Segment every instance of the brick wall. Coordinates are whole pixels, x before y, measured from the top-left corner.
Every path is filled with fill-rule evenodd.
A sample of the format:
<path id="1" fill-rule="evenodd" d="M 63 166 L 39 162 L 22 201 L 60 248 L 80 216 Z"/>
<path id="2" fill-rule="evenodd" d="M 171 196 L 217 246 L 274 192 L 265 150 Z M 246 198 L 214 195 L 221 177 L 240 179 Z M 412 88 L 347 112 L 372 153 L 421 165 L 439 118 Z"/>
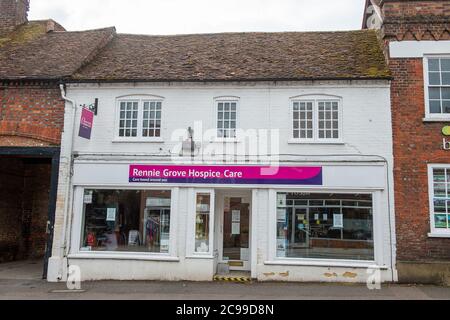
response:
<path id="1" fill-rule="evenodd" d="M 41 84 L 39 85 L 4 85 L 0 87 L 0 136 L 15 136 L 40 140 L 49 144 L 59 145 L 60 141 L 60 137 L 63 126 L 64 100 L 62 100 L 59 88 L 57 84 Z"/>
<path id="2" fill-rule="evenodd" d="M 49 160 L 23 159 L 16 159 L 0 158 L 0 262 L 31 258 L 39 258 L 44 256 L 47 238 L 46 231 L 46 225 L 48 217 L 48 205 L 50 186 L 50 179 L 51 165 Z"/>
<path id="3" fill-rule="evenodd" d="M 13 30 L 17 26 L 26 22 L 29 8 L 29 0 L 0 0 L 0 34 L 4 34 L 9 32 Z"/>
<path id="4" fill-rule="evenodd" d="M 427 163 L 449 163 L 450 153 L 442 150 L 442 123 L 423 123 L 425 112 L 423 66 L 422 59 L 390 59 L 390 66 L 394 79 L 392 83 L 392 109 L 395 164 L 394 168 L 397 236 L 397 247 L 398 261 L 419 261 L 442 260 L 450 259 L 450 239 L 439 239 L 429 238 L 430 225 Z"/>
<path id="5" fill-rule="evenodd" d="M 382 9 L 384 16 L 388 19 L 393 18 L 397 18 L 412 17 L 420 15 L 425 16 L 429 16 L 450 15 L 450 4 L 448 0 L 439 0 L 417 1 L 384 1 Z"/>
<path id="6" fill-rule="evenodd" d="M 385 1 L 382 10 L 384 17 L 384 24 L 382 29 L 383 35 L 385 39 L 396 40 L 400 41 L 405 40 L 450 40 L 449 20 L 450 12 L 450 1 L 430 0 L 428 1 Z"/>

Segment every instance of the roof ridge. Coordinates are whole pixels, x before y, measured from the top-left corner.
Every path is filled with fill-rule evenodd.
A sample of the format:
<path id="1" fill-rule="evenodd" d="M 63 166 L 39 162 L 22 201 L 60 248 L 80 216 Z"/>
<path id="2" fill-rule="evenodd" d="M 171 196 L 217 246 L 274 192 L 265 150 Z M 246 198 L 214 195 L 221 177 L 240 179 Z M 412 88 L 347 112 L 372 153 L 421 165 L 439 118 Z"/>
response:
<path id="1" fill-rule="evenodd" d="M 100 28 L 94 29 L 81 30 L 69 31 L 68 30 L 64 31 L 55 31 L 52 33 L 80 33 L 93 32 L 106 31 L 110 31 L 110 30 L 116 33 L 116 29 L 115 26 L 111 26 L 111 27 Z"/>
<path id="2" fill-rule="evenodd" d="M 227 32 L 205 33 L 199 33 L 177 34 L 146 34 L 124 33 L 117 33 L 118 36 L 134 36 L 157 37 L 176 37 L 199 36 L 222 35 L 249 35 L 262 34 L 260 35 L 266 34 L 270 35 L 283 34 L 320 34 L 318 33 L 326 34 L 349 33 L 361 33 L 374 32 L 374 30 L 370 30 L 368 29 L 364 30 L 358 29 L 353 30 L 323 31 L 266 31 L 258 31 L 236 32 Z"/>

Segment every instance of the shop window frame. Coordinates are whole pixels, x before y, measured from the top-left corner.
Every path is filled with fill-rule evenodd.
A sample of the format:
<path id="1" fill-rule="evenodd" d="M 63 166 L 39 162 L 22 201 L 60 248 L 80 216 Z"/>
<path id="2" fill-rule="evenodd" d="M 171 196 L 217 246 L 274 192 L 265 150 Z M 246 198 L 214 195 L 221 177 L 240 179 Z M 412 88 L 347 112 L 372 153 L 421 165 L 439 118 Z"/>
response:
<path id="1" fill-rule="evenodd" d="M 189 204 L 188 221 L 187 228 L 188 226 L 187 237 L 187 258 L 213 258 L 214 248 L 215 242 L 214 235 L 215 213 L 215 190 L 207 188 L 190 188 L 188 195 L 189 198 L 188 203 Z M 208 252 L 197 252 L 195 246 L 196 241 L 195 237 L 196 233 L 197 197 L 200 194 L 210 194 L 209 231 L 209 248 Z"/>
<path id="2" fill-rule="evenodd" d="M 435 223 L 435 216 L 436 214 L 434 208 L 435 190 L 434 173 L 434 169 L 444 169 L 448 171 L 446 171 L 450 176 L 450 164 L 428 164 L 428 184 L 429 206 L 430 232 L 428 236 L 432 238 L 450 238 L 450 221 L 448 220 L 448 216 L 450 216 L 450 196 L 442 197 L 442 200 L 445 200 L 446 204 L 448 207 L 446 215 L 447 216 L 447 228 L 436 228 Z M 447 177 L 445 182 L 444 182 L 447 186 L 446 192 L 450 192 L 450 180 L 446 180 L 448 179 Z"/>
<path id="3" fill-rule="evenodd" d="M 179 195 L 179 188 L 166 186 L 145 187 L 115 186 L 114 187 L 93 185 L 94 186 L 76 186 L 74 191 L 73 202 L 73 223 L 69 228 L 71 231 L 72 236 L 70 240 L 69 257 L 73 258 L 106 259 L 112 259 L 127 260 L 125 259 L 143 260 L 179 261 L 177 245 L 178 211 Z M 119 251 L 82 251 L 83 238 L 82 240 L 85 217 L 84 200 L 85 190 L 112 190 L 135 191 L 171 191 L 169 244 L 169 251 L 165 253 L 151 252 Z"/>
<path id="4" fill-rule="evenodd" d="M 268 226 L 269 230 L 268 234 L 269 248 L 268 256 L 264 262 L 265 265 L 289 265 L 312 266 L 359 267 L 370 268 L 378 268 L 382 270 L 388 269 L 389 261 L 385 260 L 384 254 L 385 248 L 383 229 L 383 217 L 380 207 L 380 192 L 368 189 L 341 190 L 339 189 L 300 189 L 278 188 L 269 190 L 270 209 Z M 346 194 L 372 194 L 373 218 L 373 230 L 374 260 L 356 260 L 342 259 L 320 258 L 278 257 L 276 252 L 277 226 L 277 194 L 280 193 L 294 193 L 327 194 L 331 193 Z"/>

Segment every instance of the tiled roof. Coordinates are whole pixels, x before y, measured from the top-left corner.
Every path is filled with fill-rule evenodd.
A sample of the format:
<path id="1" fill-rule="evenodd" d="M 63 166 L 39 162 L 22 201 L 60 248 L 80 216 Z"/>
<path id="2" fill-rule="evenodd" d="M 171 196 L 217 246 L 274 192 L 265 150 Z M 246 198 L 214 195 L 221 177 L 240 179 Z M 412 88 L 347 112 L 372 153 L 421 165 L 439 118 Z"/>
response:
<path id="1" fill-rule="evenodd" d="M 84 64 L 89 62 L 112 38 L 115 33 L 115 29 L 113 28 L 75 32 L 59 31 L 63 28 L 55 28 L 56 31 L 48 32 L 48 21 L 34 21 L 26 24 L 20 27 L 14 32 L 6 37 L 0 39 L 0 79 L 10 80 L 23 79 L 41 79 L 45 80 L 58 79 L 70 76 Z"/>
<path id="2" fill-rule="evenodd" d="M 73 75 L 73 81 L 198 81 L 269 80 L 342 79 L 386 79 L 391 77 L 375 32 L 371 30 L 360 31 L 327 32 L 240 33 L 204 34 L 195 35 L 155 36 L 119 34 L 99 53 L 96 58 Z"/>

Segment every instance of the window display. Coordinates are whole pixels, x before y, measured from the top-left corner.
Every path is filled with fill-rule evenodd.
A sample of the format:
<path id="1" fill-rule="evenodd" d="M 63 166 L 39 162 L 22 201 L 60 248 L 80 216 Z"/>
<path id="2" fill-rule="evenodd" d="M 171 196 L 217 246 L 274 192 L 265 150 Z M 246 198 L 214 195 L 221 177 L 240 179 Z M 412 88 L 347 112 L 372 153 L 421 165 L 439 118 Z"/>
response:
<path id="1" fill-rule="evenodd" d="M 361 260 L 374 260 L 373 237 L 373 218 L 372 195 L 368 194 L 320 194 L 278 193 L 277 200 L 277 256 L 291 258 L 315 258 Z"/>
<path id="2" fill-rule="evenodd" d="M 140 191 L 136 190 L 85 190 L 84 199 L 84 217 L 82 237 L 82 251 L 113 251 L 167 253 L 169 252 L 171 198 L 171 191 L 163 190 Z"/>
<path id="3" fill-rule="evenodd" d="M 205 253 L 209 252 L 209 232 L 211 199 L 211 194 L 197 194 L 196 203 L 196 222 L 195 245 L 195 251 L 199 253 Z"/>

